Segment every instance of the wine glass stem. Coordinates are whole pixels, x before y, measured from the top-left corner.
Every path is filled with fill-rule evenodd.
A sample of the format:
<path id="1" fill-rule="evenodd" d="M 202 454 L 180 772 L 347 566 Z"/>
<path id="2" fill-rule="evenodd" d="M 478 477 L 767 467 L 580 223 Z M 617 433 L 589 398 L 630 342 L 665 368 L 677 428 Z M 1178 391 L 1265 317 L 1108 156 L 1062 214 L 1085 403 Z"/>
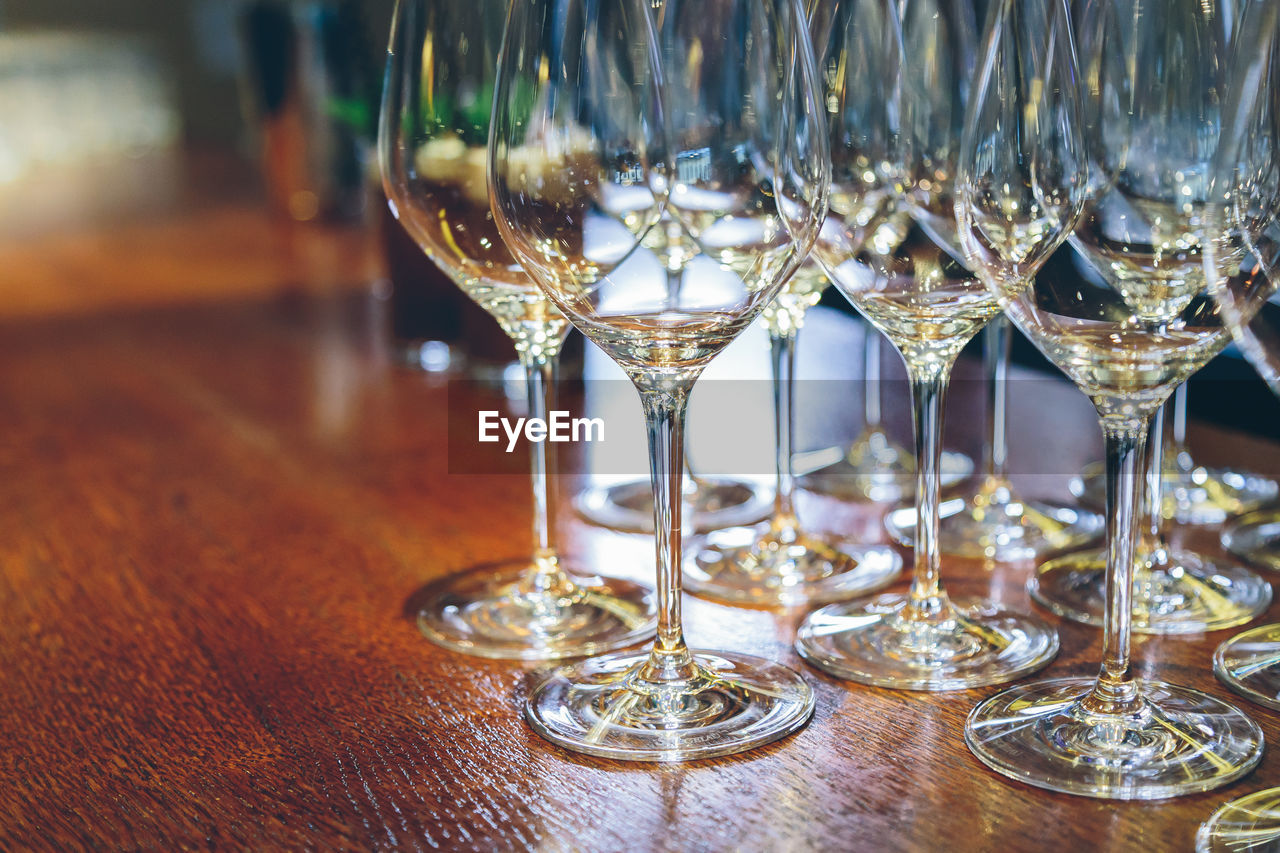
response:
<path id="1" fill-rule="evenodd" d="M 563 573 L 558 564 L 557 554 L 552 542 L 553 519 L 549 467 L 550 441 L 530 442 L 531 477 L 534 509 L 533 530 L 535 549 L 531 580 L 536 588 L 546 589 L 563 583 Z M 554 391 L 558 354 L 522 348 L 518 355 L 525 372 L 528 416 L 546 421 Z"/>
<path id="2" fill-rule="evenodd" d="M 1003 315 L 999 315 L 988 324 L 984 332 L 984 365 L 987 373 L 989 437 L 984 454 L 984 472 L 988 481 L 1004 481 L 1007 471 L 1007 432 L 1008 368 L 1010 356 L 1011 336 L 1009 321 Z"/>
<path id="3" fill-rule="evenodd" d="M 1148 545 L 1156 549 L 1164 549 L 1163 488 L 1163 467 L 1164 431 L 1168 401 L 1153 413 L 1149 421 L 1147 443 L 1144 468 L 1145 472 L 1144 507 L 1146 516 Z"/>
<path id="4" fill-rule="evenodd" d="M 869 323 L 864 323 L 864 417 L 866 432 L 879 432 L 881 425 L 881 392 L 880 383 L 881 373 L 880 358 L 881 354 L 880 333 Z"/>
<path id="5" fill-rule="evenodd" d="M 950 363 L 920 367 L 908 366 L 912 394 L 917 464 L 916 485 L 917 506 L 914 553 L 914 575 L 909 595 L 908 618 L 932 621 L 947 618 L 951 608 L 940 581 L 939 525 L 941 441 L 942 416 L 950 369 Z"/>
<path id="6" fill-rule="evenodd" d="M 662 377 L 638 384 L 646 421 L 653 492 L 657 574 L 657 629 L 654 647 L 642 674 L 647 681 L 671 681 L 689 677 L 693 671 L 692 659 L 684 640 L 681 621 L 682 499 L 684 423 L 692 378 L 681 380 Z"/>
<path id="7" fill-rule="evenodd" d="M 795 484 L 792 463 L 794 418 L 793 403 L 796 329 L 792 327 L 784 330 L 770 329 L 771 356 L 772 362 L 776 443 L 775 465 L 776 483 L 773 526 L 795 526 L 794 497 Z"/>
<path id="8" fill-rule="evenodd" d="M 1137 686 L 1132 674 L 1130 654 L 1135 538 L 1135 521 L 1138 505 L 1137 482 L 1147 437 L 1147 423 L 1142 420 L 1112 421 L 1104 418 L 1103 428 L 1106 445 L 1106 508 L 1108 541 L 1105 592 L 1103 659 L 1099 675 L 1092 690 L 1082 701 L 1088 711 L 1103 714 L 1125 714 L 1135 710 L 1139 701 Z"/>
<path id="9" fill-rule="evenodd" d="M 1187 407 L 1188 385 L 1184 382 L 1179 385 L 1175 391 L 1173 398 L 1172 439 L 1172 450 L 1178 463 L 1178 467 L 1184 470 L 1188 470 L 1192 468 L 1190 456 L 1186 441 L 1187 419 Z"/>

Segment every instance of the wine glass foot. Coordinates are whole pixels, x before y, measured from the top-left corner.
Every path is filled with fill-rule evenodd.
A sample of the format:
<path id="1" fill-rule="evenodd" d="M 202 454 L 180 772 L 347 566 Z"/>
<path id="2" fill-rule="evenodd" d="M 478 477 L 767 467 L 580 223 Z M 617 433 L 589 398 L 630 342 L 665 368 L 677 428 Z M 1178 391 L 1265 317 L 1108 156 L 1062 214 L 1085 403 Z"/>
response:
<path id="1" fill-rule="evenodd" d="M 1146 562 L 1135 569 L 1132 630 L 1145 634 L 1179 634 L 1208 632 L 1243 624 L 1257 617 L 1268 607 L 1273 593 L 1269 583 L 1248 568 L 1216 562 L 1184 548 L 1172 548 L 1157 566 Z M 1034 601 L 1066 619 L 1101 627 L 1106 601 L 1106 555 L 1101 552 L 1067 554 L 1039 565 L 1027 585 Z"/>
<path id="2" fill-rule="evenodd" d="M 1280 624 L 1268 624 L 1245 631 L 1220 644 L 1214 653 L 1214 672 L 1221 681 L 1238 694 L 1255 703 L 1276 710 L 1280 710 Z"/>
<path id="3" fill-rule="evenodd" d="M 1056 630 L 1035 616 L 1002 610 L 990 602 L 954 601 L 955 618 L 939 622 L 922 622 L 903 618 L 908 599 L 905 595 L 890 594 L 863 601 L 829 605 L 811 614 L 799 628 L 796 649 L 809 663 L 838 678 L 884 687 L 935 691 L 960 689 L 1007 682 L 1047 666 L 1059 650 Z"/>
<path id="4" fill-rule="evenodd" d="M 800 675 L 785 666 L 747 655 L 714 651 L 693 651 L 692 675 L 677 681 L 659 682 L 643 677 L 650 654 L 616 654 L 557 668 L 531 691 L 525 706 L 526 720 L 539 735 L 564 748 L 601 757 L 632 761 L 665 762 L 692 760 L 741 752 L 772 742 L 801 728 L 810 718 L 815 704 L 812 690 Z"/>
<path id="5" fill-rule="evenodd" d="M 796 470 L 803 473 L 797 478 L 797 484 L 810 491 L 848 501 L 870 501 L 874 503 L 893 503 L 908 499 L 914 495 L 915 479 L 914 457 L 911 453 L 892 442 L 882 432 L 863 433 L 845 453 L 835 449 L 798 454 L 796 460 Z M 974 464 L 968 456 L 954 451 L 943 451 L 940 465 L 941 487 L 946 490 L 972 476 Z"/>
<path id="6" fill-rule="evenodd" d="M 1184 524 L 1203 525 L 1220 524 L 1230 517 L 1249 512 L 1276 498 L 1280 485 L 1274 480 L 1253 473 L 1231 469 L 1194 465 L 1189 468 L 1166 466 L 1163 474 L 1162 513 L 1165 518 Z M 1102 463 L 1092 463 L 1069 482 L 1070 492 L 1088 506 L 1100 507 L 1104 505 L 1105 493 Z"/>
<path id="7" fill-rule="evenodd" d="M 1196 853 L 1238 853 L 1251 850 L 1260 851 L 1274 850 L 1280 847 L 1280 788 L 1270 788 L 1240 797 L 1225 804 L 1200 826 L 1196 836 Z"/>
<path id="8" fill-rule="evenodd" d="M 1222 545 L 1228 552 L 1262 568 L 1280 572 L 1280 508 L 1270 507 L 1240 516 L 1224 529 L 1220 537 Z"/>
<path id="9" fill-rule="evenodd" d="M 415 595 L 418 627 L 434 643 L 459 652 L 495 659 L 548 660 L 589 655 L 632 646 L 653 636 L 656 624 L 654 591 L 644 586 L 619 579 L 564 574 L 563 582 L 544 592 L 530 586 L 530 564 L 524 560 L 487 566 L 439 579 Z"/>
<path id="10" fill-rule="evenodd" d="M 940 506 L 939 549 L 944 554 L 1004 563 L 1031 560 L 1049 553 L 1081 546 L 1101 535 L 1104 529 L 1104 520 L 1100 515 L 1081 509 L 1056 505 L 1042 501 L 1024 501 L 1013 496 L 1006 485 L 985 486 L 977 495 L 967 500 L 957 498 L 945 501 Z M 914 546 L 917 513 L 915 507 L 906 507 L 890 512 L 885 521 L 887 532 L 895 541 L 910 547 Z"/>
<path id="11" fill-rule="evenodd" d="M 1229 704 L 1201 692 L 1159 682 L 1139 682 L 1141 697 L 1137 710 L 1127 715 L 1099 715 L 1079 702 L 1092 690 L 1094 680 L 1081 678 L 1044 680 L 1012 687 L 981 703 L 970 713 L 964 730 L 968 747 L 984 764 L 1000 773 L 1030 785 L 1075 795 L 1124 800 L 1157 799 L 1209 790 L 1231 782 L 1250 771 L 1260 760 L 1263 746 L 1262 731 L 1248 716 Z"/>
<path id="12" fill-rule="evenodd" d="M 696 594 L 726 603 L 765 606 L 792 606 L 824 603 L 853 597 L 886 586 L 900 573 L 902 558 L 888 546 L 857 546 L 834 537 L 810 535 L 791 528 L 781 531 L 766 523 L 763 527 L 732 529 L 714 532 L 697 544 L 684 567 L 685 588 Z"/>
<path id="13" fill-rule="evenodd" d="M 765 486 L 743 480 L 699 477 L 692 481 L 697 485 L 686 495 L 685 525 L 696 533 L 756 523 L 767 516 L 773 505 L 773 493 Z M 648 480 L 602 486 L 590 486 L 579 493 L 574 500 L 575 509 L 582 518 L 595 525 L 620 532 L 650 534 L 654 532 L 652 486 Z"/>

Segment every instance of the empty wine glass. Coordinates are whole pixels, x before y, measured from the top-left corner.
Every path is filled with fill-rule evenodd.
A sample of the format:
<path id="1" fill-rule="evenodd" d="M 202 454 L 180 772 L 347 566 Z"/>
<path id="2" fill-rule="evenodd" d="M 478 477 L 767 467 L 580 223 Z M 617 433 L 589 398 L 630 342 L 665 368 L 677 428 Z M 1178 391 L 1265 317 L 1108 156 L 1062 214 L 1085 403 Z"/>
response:
<path id="1" fill-rule="evenodd" d="M 1157 410 L 1149 427 L 1143 479 L 1139 486 L 1144 516 L 1138 539 L 1134 578 L 1132 631 L 1148 634 L 1200 633 L 1243 624 L 1258 616 L 1271 602 L 1271 586 L 1255 572 L 1220 558 L 1210 557 L 1186 545 L 1172 543 L 1167 535 L 1168 493 L 1177 488 L 1177 477 L 1168 475 L 1170 454 L 1165 452 L 1165 415 L 1171 405 L 1167 402 Z M 1028 588 L 1036 601 L 1066 618 L 1101 626 L 1106 599 L 1106 552 L 1090 549 L 1063 555 L 1039 565 Z M 1086 33 L 1086 46 L 1118 26 L 1115 17 L 1117 8 L 1107 3 L 1095 3 L 1080 11 L 1075 23 Z M 1093 51 L 1085 79 L 1092 91 L 1100 91 L 1105 75 L 1117 78 L 1123 73 L 1105 51 Z M 1113 204 L 1090 218 L 1103 229 L 1115 229 L 1127 212 Z M 1100 104 L 1091 100 L 1086 119 L 1096 134 L 1103 115 Z"/>
<path id="2" fill-rule="evenodd" d="M 823 603 L 852 597 L 881 587 L 892 581 L 901 568 L 901 557 L 886 545 L 860 545 L 829 533 L 819 534 L 802 526 L 794 502 L 794 384 L 795 344 L 807 310 L 817 303 L 829 280 L 812 260 L 800 268 L 761 315 L 770 338 L 774 389 L 776 495 L 772 515 L 756 528 L 731 528 L 711 533 L 697 545 L 685 570 L 685 583 L 692 592 L 729 603 L 788 606 Z"/>
<path id="3" fill-rule="evenodd" d="M 914 498 L 917 475 L 917 458 L 890 437 L 883 424 L 883 391 L 881 351 L 885 337 L 877 325 L 869 321 L 865 325 L 863 341 L 863 393 L 864 423 L 862 431 L 847 448 L 843 448 L 836 459 L 804 474 L 798 480 L 806 489 L 850 501 L 868 500 L 877 503 L 894 503 Z M 913 227 L 913 219 L 894 193 L 881 190 L 867 195 L 856 217 L 858 224 L 847 231 L 848 250 L 856 254 L 864 250 L 868 241 L 874 245 L 874 251 L 884 254 L 896 251 Z M 946 489 L 967 479 L 974 470 L 973 460 L 961 453 L 943 450 L 939 458 L 938 473 L 941 488 Z M 811 22 L 825 29 L 815 34 L 816 46 L 831 35 L 824 30 L 833 25 L 836 19 L 818 3 L 810 2 Z M 896 54 L 885 54 L 883 45 L 868 44 L 868 56 L 882 62 Z M 807 455 L 819 458 L 829 457 L 828 450 Z M 819 20 L 818 11 L 829 20 Z M 972 62 L 969 56 L 960 60 Z"/>
<path id="4" fill-rule="evenodd" d="M 1249 512 L 1277 496 L 1277 483 L 1272 479 L 1242 470 L 1207 467 L 1197 464 L 1190 454 L 1186 433 L 1188 385 L 1184 382 L 1179 384 L 1171 403 L 1166 403 L 1163 419 L 1170 427 L 1170 436 L 1151 434 L 1150 439 L 1165 441 L 1164 453 L 1147 461 L 1147 481 L 1153 476 L 1152 463 L 1159 459 L 1163 469 L 1158 508 L 1164 518 L 1182 524 L 1210 525 L 1222 523 L 1230 517 Z M 1081 71 L 1085 81 L 1099 80 L 1102 62 L 1122 62 L 1124 58 L 1090 50 L 1092 42 L 1114 24 L 1115 9 L 1106 0 L 1076 0 L 1074 10 L 1081 55 L 1093 57 Z M 1087 506 L 1101 507 L 1105 499 L 1104 466 L 1100 462 L 1091 464 L 1069 482 L 1070 492 Z M 1137 630 L 1144 630 L 1144 613 L 1160 614 L 1176 604 L 1176 599 L 1161 593 L 1158 583 L 1140 586 L 1156 599 L 1146 604 L 1138 603 Z M 1096 124 L 1100 117 L 1100 106 L 1088 101 L 1086 105 L 1086 122 Z M 1156 542 L 1144 541 L 1139 548 L 1140 555 L 1156 549 Z M 1155 528 L 1153 519 L 1144 530 L 1144 540 L 1151 540 L 1149 532 Z M 1177 624 L 1179 620 L 1170 621 L 1155 615 L 1156 623 Z"/>
<path id="5" fill-rule="evenodd" d="M 686 448 L 682 494 L 685 505 L 686 527 L 695 532 L 706 532 L 756 523 L 768 515 L 773 500 L 764 484 L 752 480 L 721 476 L 698 475 Z M 594 484 L 581 490 L 574 498 L 574 507 L 584 519 L 599 526 L 622 532 L 653 534 L 653 495 L 651 482 L 646 479 Z M 669 289 L 678 290 L 687 264 L 697 254 L 680 223 L 665 214 L 661 221 L 646 234 L 642 245 L 654 253 L 665 269 Z"/>
<path id="6" fill-rule="evenodd" d="M 958 6 L 926 0 L 906 0 L 900 22 L 893 0 L 822 0 L 815 13 L 815 32 L 821 33 L 833 170 L 830 208 L 813 253 L 848 300 L 894 342 L 904 360 L 912 388 L 916 434 L 918 512 L 913 581 L 908 595 L 886 595 L 864 601 L 830 605 L 811 614 L 798 630 L 797 649 L 811 663 L 835 676 L 882 686 L 929 690 L 955 689 L 1007 681 L 1046 665 L 1058 651 L 1057 632 L 1037 617 L 1004 610 L 989 602 L 952 602 L 941 587 L 938 546 L 939 460 L 943 400 L 952 366 L 961 349 L 999 310 L 996 299 L 963 264 L 955 240 L 953 185 L 960 149 L 966 81 L 955 73 L 968 40 L 959 34 L 972 25 Z M 874 227 L 882 196 L 905 196 L 911 227 L 896 247 L 877 242 Z"/>
<path id="7" fill-rule="evenodd" d="M 1079 795 L 1120 799 L 1151 799 L 1202 791 L 1228 783 L 1252 769 L 1261 757 L 1262 733 L 1256 724 L 1232 705 L 1190 688 L 1134 678 L 1130 655 L 1137 484 L 1149 420 L 1175 387 L 1222 348 L 1225 336 L 1207 292 L 1200 251 L 1222 235 L 1206 230 L 1207 172 L 1217 143 L 1225 31 L 1221 7 L 1192 0 L 1169 0 L 1157 9 L 1140 0 L 1107 0 L 1116 13 L 1088 47 L 1124 61 L 1109 62 L 1087 54 L 1082 64 L 1102 68 L 1093 91 L 1102 120 L 1084 123 L 1084 146 L 1075 145 L 1070 104 L 1079 97 L 1066 0 L 996 0 L 988 22 L 986 53 L 969 117 L 978 155 L 964 159 L 957 212 L 962 235 L 1012 246 L 1083 194 L 1088 202 L 1072 241 L 1103 276 L 1103 282 L 988 277 L 1011 321 L 1085 392 L 1097 408 L 1106 443 L 1108 553 L 1101 671 L 1096 679 L 1059 678 L 1018 685 L 982 702 L 969 714 L 964 735 L 975 756 L 1000 773 L 1037 786 Z M 1005 120 L 986 139 L 977 131 L 992 109 Z"/>
<path id="8" fill-rule="evenodd" d="M 1000 562 L 1022 561 L 1080 545 L 1100 534 L 1103 520 L 1094 513 L 1041 500 L 1026 500 L 1017 495 L 1007 475 L 1006 422 L 1011 331 L 1006 319 L 997 315 L 984 330 L 984 364 L 988 385 L 988 433 L 977 492 L 960 499 L 949 500 L 942 508 L 937 545 L 942 554 Z M 949 4 L 949 16 L 956 24 L 950 28 L 952 91 L 964 93 L 973 80 L 977 49 L 973 2 L 958 0 Z M 892 539 L 909 546 L 915 542 L 916 508 L 905 507 L 889 514 L 885 524 Z M 1047 235 L 1037 246 L 1035 258 L 1018 258 L 1019 273 L 1032 276 L 1065 235 Z M 906 22 L 907 55 L 927 50 L 936 32 L 933 27 Z M 992 274 L 975 265 L 1010 265 L 1015 262 L 995 254 L 980 259 L 970 255 L 967 263 L 981 274 Z M 928 4 L 914 8 L 928 10 Z"/>
<path id="9" fill-rule="evenodd" d="M 504 238 L 553 304 L 625 370 L 639 392 L 647 423 L 654 494 L 659 610 L 657 641 L 647 654 L 614 654 L 554 670 L 532 688 L 525 706 L 526 719 L 539 734 L 568 749 L 627 760 L 673 761 L 737 752 L 776 739 L 804 725 L 813 710 L 813 692 L 798 674 L 778 664 L 738 653 L 690 651 L 681 627 L 681 534 L 684 416 L 689 393 L 704 367 L 764 309 L 800 265 L 819 227 L 829 176 L 812 53 L 799 0 L 730 0 L 719 4 L 665 0 L 656 34 L 644 0 L 530 0 L 512 5 L 501 63 L 490 138 L 490 202 Z M 665 211 L 687 231 L 696 250 L 679 289 L 670 289 L 663 264 L 641 242 Z M 526 164 L 551 153 L 556 167 L 533 173 Z"/>
<path id="10" fill-rule="evenodd" d="M 392 28 L 379 136 L 383 180 L 392 211 L 427 254 L 472 299 L 492 315 L 514 342 L 525 373 L 529 417 L 546 419 L 555 363 L 569 323 L 512 258 L 499 236 L 490 211 L 485 180 L 487 126 L 506 0 L 399 0 Z M 430 640 L 459 651 L 495 658 L 550 659 L 589 654 L 636 644 L 653 633 L 655 604 L 652 590 L 623 580 L 567 572 L 552 541 L 554 503 L 550 493 L 546 442 L 531 442 L 535 550 L 531 557 L 477 568 L 440 579 L 423 590 L 417 623 Z"/>

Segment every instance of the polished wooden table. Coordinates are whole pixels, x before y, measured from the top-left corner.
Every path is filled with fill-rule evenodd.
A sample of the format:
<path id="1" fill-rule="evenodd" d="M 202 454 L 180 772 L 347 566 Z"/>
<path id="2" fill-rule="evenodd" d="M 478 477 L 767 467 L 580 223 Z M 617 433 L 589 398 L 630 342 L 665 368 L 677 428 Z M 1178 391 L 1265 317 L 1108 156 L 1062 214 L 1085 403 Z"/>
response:
<path id="1" fill-rule="evenodd" d="M 467 658 L 429 645 L 411 618 L 414 593 L 432 578 L 477 563 L 517 556 L 526 548 L 530 510 L 522 462 L 505 474 L 468 475 L 449 465 L 447 430 L 474 424 L 474 408 L 502 401 L 395 365 L 381 331 L 385 312 L 339 235 L 315 228 L 253 227 L 259 213 L 235 205 L 0 245 L 0 278 L 12 309 L 0 328 L 0 849 L 285 849 L 806 850 L 1188 849 L 1198 824 L 1223 800 L 1280 782 L 1280 753 L 1272 747 L 1253 775 L 1220 791 L 1150 804 L 1105 802 L 1048 793 L 994 776 L 969 754 L 960 735 L 964 716 L 990 689 L 941 694 L 897 692 L 841 683 L 803 665 L 790 647 L 801 614 L 735 609 L 687 597 L 686 624 L 692 645 L 760 654 L 802 669 L 818 694 L 814 720 L 797 735 L 749 754 L 686 765 L 636 766 L 566 754 L 541 740 L 521 721 L 520 704 L 539 668 Z M 1088 404 L 1065 383 L 1042 382 L 1014 399 L 1014 468 L 1050 454 L 1068 472 L 1097 456 L 1097 428 Z M 1225 633 L 1174 639 L 1137 638 L 1139 673 L 1229 695 L 1210 674 L 1210 654 Z M 614 574 L 651 579 L 650 540 L 592 529 L 565 514 L 560 521 L 570 555 Z M 1026 569 L 949 561 L 945 581 L 957 593 L 990 594 L 1027 609 Z M 1205 462 L 1236 462 L 1280 472 L 1276 446 L 1201 428 L 1192 437 Z M 1101 646 L 1096 630 L 1061 623 L 1063 652 L 1044 675 L 1092 675 Z M 967 390 L 955 399 L 948 442 L 975 454 L 981 444 L 980 400 Z M 816 522 L 875 536 L 875 516 L 809 498 L 802 509 Z M 198 282 L 246 276 L 270 285 L 228 295 Z M 1270 710 L 1246 706 L 1277 745 L 1280 727 Z M 1212 532 L 1189 531 L 1191 540 L 1211 548 Z M 223 225 L 212 243 L 207 216 Z M 128 297 L 100 292 L 115 283 Z"/>

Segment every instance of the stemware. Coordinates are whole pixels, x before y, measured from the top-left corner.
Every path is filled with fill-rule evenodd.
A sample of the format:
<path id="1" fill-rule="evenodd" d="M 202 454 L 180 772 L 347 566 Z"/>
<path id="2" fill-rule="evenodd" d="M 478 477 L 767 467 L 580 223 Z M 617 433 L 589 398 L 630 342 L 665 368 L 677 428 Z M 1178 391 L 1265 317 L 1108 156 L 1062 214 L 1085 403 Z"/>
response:
<path id="1" fill-rule="evenodd" d="M 568 749 L 627 760 L 673 761 L 737 752 L 775 739 L 802 727 L 813 711 L 813 693 L 801 676 L 786 667 L 741 653 L 689 650 L 681 628 L 681 534 L 684 416 L 689 393 L 704 367 L 761 312 L 800 265 L 818 229 L 830 177 L 824 136 L 814 130 L 821 117 L 812 53 L 799 0 L 734 0 L 716 4 L 666 0 L 656 29 L 645 0 L 531 0 L 511 6 L 490 133 L 489 197 L 501 234 L 550 300 L 627 373 L 639 392 L 647 423 L 655 512 L 659 621 L 656 641 L 649 653 L 608 655 L 554 670 L 532 688 L 525 706 L 525 718 L 540 735 Z M 687 231 L 696 250 L 678 290 L 669 288 L 663 265 L 641 242 L 665 211 Z M 544 151 L 561 158 L 553 170 L 531 172 L 526 163 Z"/>
<path id="2" fill-rule="evenodd" d="M 1087 196 L 1087 206 L 1072 240 L 1103 277 L 1103 284 L 988 277 L 1010 319 L 1089 396 L 1098 411 L 1106 443 L 1108 551 L 1102 665 L 1098 678 L 1053 678 L 1009 688 L 974 707 L 965 726 L 966 743 L 978 758 L 1000 773 L 1037 786 L 1079 795 L 1121 799 L 1152 799 L 1205 790 L 1230 782 L 1252 769 L 1261 757 L 1262 732 L 1253 721 L 1229 704 L 1190 688 L 1134 678 L 1130 655 L 1137 480 L 1149 419 L 1177 385 L 1221 348 L 1224 334 L 1206 291 L 1199 251 L 1218 236 L 1205 230 L 1206 171 L 1216 145 L 1226 28 L 1219 7 L 1188 0 L 1172 0 L 1156 10 L 1140 0 L 1106 0 L 1116 13 L 1091 43 L 1083 64 L 1088 68 L 1099 50 L 1124 61 L 1094 63 L 1101 71 L 1089 88 L 1102 120 L 1085 123 L 1083 145 L 1072 145 L 1070 106 L 1079 96 L 1066 0 L 999 0 L 991 9 L 985 56 L 966 135 L 973 145 L 964 159 L 956 212 L 962 235 L 974 244 L 1015 248 L 1047 218 L 1059 217 L 1071 197 Z"/>
<path id="3" fill-rule="evenodd" d="M 1007 452 L 1006 421 L 1011 331 L 1005 318 L 997 316 L 984 328 L 984 362 L 988 386 L 988 433 L 977 492 L 964 498 L 949 500 L 942 508 L 937 546 L 943 554 L 982 559 L 994 562 L 1014 562 L 1082 544 L 1100 533 L 1101 518 L 1090 512 L 1041 501 L 1023 500 L 1014 490 L 1006 471 Z M 952 32 L 954 64 L 952 70 L 963 88 L 973 79 L 977 48 L 974 26 L 959 26 Z M 914 543 L 917 510 L 909 506 L 888 515 L 886 525 L 892 539 L 909 546 Z M 953 3 L 951 13 L 957 20 L 973 20 L 975 6 L 968 0 Z M 1033 274 L 1048 253 L 1035 262 L 1023 262 L 1028 274 Z M 1059 239 L 1045 241 L 1044 248 L 1051 251 Z M 928 37 L 931 30 L 922 27 L 912 30 Z"/>
<path id="4" fill-rule="evenodd" d="M 1165 424 L 1169 401 L 1157 409 L 1149 426 L 1143 479 L 1139 485 L 1145 523 L 1139 531 L 1134 579 L 1132 631 L 1147 634 L 1195 633 L 1216 630 L 1248 622 L 1266 609 L 1271 599 L 1271 587 L 1264 579 L 1247 568 L 1208 556 L 1186 545 L 1171 543 L 1168 533 L 1166 494 L 1179 490 L 1177 476 L 1167 476 L 1173 454 L 1165 452 Z M 1106 599 L 1106 551 L 1090 550 L 1066 554 L 1039 565 L 1028 587 L 1035 601 L 1069 619 L 1101 626 Z M 1091 46 L 1117 26 L 1117 7 L 1106 2 L 1085 4 L 1077 18 L 1090 59 L 1085 78 L 1093 90 L 1100 90 L 1104 76 L 1118 77 L 1117 58 Z M 1104 228 L 1124 227 L 1125 211 L 1113 205 L 1090 219 Z M 1101 135 L 1102 105 L 1091 101 L 1084 114 L 1092 135 Z M 1103 170 L 1098 170 L 1098 185 L 1092 189 L 1103 194 Z M 1185 438 L 1185 399 L 1181 426 L 1174 431 Z M 1183 489 L 1172 514 L 1191 494 Z M 1179 392 L 1185 392 L 1186 382 L 1179 383 Z M 1220 490 L 1214 493 L 1225 499 L 1227 494 Z"/>
<path id="5" fill-rule="evenodd" d="M 830 534 L 820 534 L 802 527 L 794 502 L 794 389 L 795 344 L 807 310 L 817 303 L 829 280 L 812 260 L 800 268 L 761 315 L 770 338 L 774 393 L 776 498 L 771 516 L 756 528 L 729 528 L 709 534 L 694 550 L 685 571 L 685 584 L 692 592 L 729 603 L 790 606 L 825 603 L 851 597 L 889 584 L 901 569 L 901 557 L 886 545 L 859 545 Z"/>
<path id="6" fill-rule="evenodd" d="M 472 299 L 492 315 L 513 342 L 525 372 L 529 417 L 547 419 L 556 358 L 569 328 L 567 319 L 545 298 L 503 245 L 489 210 L 485 180 L 487 124 L 506 3 L 499 0 L 399 0 L 392 28 L 379 136 L 383 180 L 392 211 L 431 259 Z M 422 594 L 417 623 L 429 639 L 455 650 L 494 658 L 551 659 L 595 653 L 639 643 L 656 629 L 654 592 L 630 581 L 567 572 L 552 541 L 554 525 L 546 442 L 531 442 L 535 550 L 530 557 L 477 568 L 433 582 Z"/>
<path id="7" fill-rule="evenodd" d="M 996 299 L 958 258 L 952 196 L 968 82 L 957 70 L 966 67 L 964 30 L 974 27 L 962 5 L 906 0 L 900 20 L 892 0 L 829 0 L 818 4 L 826 78 L 833 174 L 829 213 L 813 252 L 846 298 L 893 341 L 906 364 L 913 395 L 916 435 L 918 511 L 913 581 L 908 595 L 885 595 L 866 601 L 829 605 L 808 616 L 798 632 L 797 649 L 809 662 L 838 677 L 889 687 L 941 690 L 1004 682 L 1044 666 L 1058 651 L 1057 633 L 1039 618 L 1001 609 L 989 602 L 952 602 L 942 588 L 937 540 L 940 491 L 938 471 L 943 400 L 952 365 L 962 348 L 999 310 Z M 882 195 L 902 196 L 911 227 L 896 247 L 865 238 L 870 209 Z"/>

